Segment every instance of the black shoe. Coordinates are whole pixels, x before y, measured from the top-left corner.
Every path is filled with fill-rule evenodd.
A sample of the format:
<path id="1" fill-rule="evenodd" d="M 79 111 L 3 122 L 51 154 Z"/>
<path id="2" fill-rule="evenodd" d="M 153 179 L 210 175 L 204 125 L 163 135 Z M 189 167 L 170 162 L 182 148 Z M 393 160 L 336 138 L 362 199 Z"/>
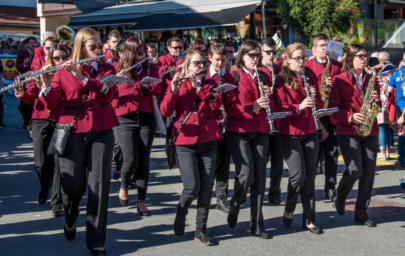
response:
<path id="1" fill-rule="evenodd" d="M 307 230 L 314 234 L 321 234 L 322 232 L 322 231 L 319 227 L 311 228 L 309 227 L 305 224 L 303 224 L 302 227 Z"/>
<path id="2" fill-rule="evenodd" d="M 29 124 L 29 119 L 28 121 L 24 121 L 23 127 L 24 131 L 25 129 L 26 131 Z"/>
<path id="3" fill-rule="evenodd" d="M 95 256 L 106 256 L 107 254 L 105 250 L 97 250 L 91 249 L 92 254 Z"/>
<path id="4" fill-rule="evenodd" d="M 359 218 L 357 218 L 355 217 L 354 221 L 362 223 L 364 226 L 369 227 L 374 227 L 377 225 L 369 219 L 364 220 Z"/>
<path id="5" fill-rule="evenodd" d="M 216 209 L 223 211 L 223 212 L 228 214 L 230 210 L 230 206 L 229 205 L 226 197 L 221 197 L 223 198 L 218 198 L 217 201 L 217 205 Z"/>
<path id="6" fill-rule="evenodd" d="M 231 211 L 228 215 L 227 219 L 228 225 L 231 229 L 235 228 L 235 227 L 237 223 L 238 215 L 232 214 Z"/>
<path id="7" fill-rule="evenodd" d="M 286 201 L 285 201 L 280 198 L 277 198 L 273 199 L 269 199 L 269 203 L 274 204 L 278 206 L 284 206 L 286 205 Z"/>
<path id="8" fill-rule="evenodd" d="M 48 198 L 48 189 L 41 189 L 41 190 L 38 196 L 38 202 L 40 205 L 44 205 L 47 202 Z"/>
<path id="9" fill-rule="evenodd" d="M 52 215 L 55 217 L 59 217 L 63 215 L 63 210 L 62 210 L 60 205 L 58 204 L 54 205 L 53 204 L 52 211 Z"/>
<path id="10" fill-rule="evenodd" d="M 205 230 L 201 230 L 203 231 L 197 231 L 196 230 L 194 239 L 197 241 L 198 241 L 205 246 L 209 246 L 214 245 L 214 242 L 212 238 L 207 234 Z"/>
<path id="11" fill-rule="evenodd" d="M 345 200 L 342 204 L 340 201 L 341 200 L 336 199 L 335 204 L 336 209 L 338 213 L 338 214 L 343 215 L 345 212 Z"/>
<path id="12" fill-rule="evenodd" d="M 114 180 L 118 180 L 119 176 L 120 178 L 121 171 L 117 174 L 115 170 L 114 172 L 114 175 L 113 176 Z"/>
<path id="13" fill-rule="evenodd" d="M 259 235 L 252 234 L 259 238 L 264 239 L 269 239 L 270 238 L 269 234 L 265 231 L 264 231 Z"/>
<path id="14" fill-rule="evenodd" d="M 179 204 L 178 206 L 175 221 L 173 227 L 174 233 L 178 236 L 182 236 L 184 233 L 185 229 L 185 225 L 187 213 L 184 213 L 181 206 Z"/>
<path id="15" fill-rule="evenodd" d="M 287 227 L 291 226 L 293 222 L 293 218 L 290 218 L 292 219 L 286 217 L 284 212 L 283 217 L 283 222 L 286 227 Z"/>
<path id="16" fill-rule="evenodd" d="M 64 232 L 65 236 L 68 241 L 71 241 L 75 239 L 76 231 L 76 227 L 74 230 L 70 231 L 69 232 L 66 228 L 66 223 L 64 226 Z"/>
<path id="17" fill-rule="evenodd" d="M 125 200 L 122 200 L 118 195 L 119 201 L 122 207 L 123 206 L 124 207 L 128 205 L 129 199 Z M 121 189 L 126 190 L 128 190 L 128 188 L 125 189 L 121 187 Z"/>
<path id="18" fill-rule="evenodd" d="M 330 199 L 333 202 L 335 202 L 337 197 L 335 189 L 328 189 L 325 195 L 326 199 Z"/>

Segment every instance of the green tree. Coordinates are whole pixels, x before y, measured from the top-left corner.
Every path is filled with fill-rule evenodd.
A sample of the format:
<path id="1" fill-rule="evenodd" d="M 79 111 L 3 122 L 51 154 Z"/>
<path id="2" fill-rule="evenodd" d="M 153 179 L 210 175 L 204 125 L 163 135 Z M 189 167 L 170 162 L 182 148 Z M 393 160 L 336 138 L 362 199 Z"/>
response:
<path id="1" fill-rule="evenodd" d="M 353 0 L 279 0 L 277 4 L 277 9 L 279 13 L 285 16 L 289 19 L 290 23 L 301 28 L 306 35 L 311 37 L 319 33 L 324 33 L 331 37 L 339 33 L 346 33 L 355 22 L 360 18 L 360 14 L 357 8 L 358 4 Z"/>

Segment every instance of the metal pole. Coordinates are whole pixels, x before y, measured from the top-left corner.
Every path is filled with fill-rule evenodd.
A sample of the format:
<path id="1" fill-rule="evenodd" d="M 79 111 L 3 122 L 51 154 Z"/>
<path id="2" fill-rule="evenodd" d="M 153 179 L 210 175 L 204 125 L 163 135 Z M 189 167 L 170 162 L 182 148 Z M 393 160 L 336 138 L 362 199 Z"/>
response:
<path id="1" fill-rule="evenodd" d="M 267 34 L 266 33 L 266 29 L 265 14 L 265 5 L 266 1 L 263 1 L 262 4 L 262 16 L 263 32 L 263 38 L 265 38 Z"/>
<path id="2" fill-rule="evenodd" d="M 373 0 L 374 13 L 375 27 L 375 49 L 377 49 L 378 45 L 378 28 L 377 11 L 377 0 Z"/>
<path id="3" fill-rule="evenodd" d="M 250 39 L 255 39 L 255 38 L 256 33 L 255 35 L 256 29 L 255 31 L 256 24 L 255 13 L 256 15 L 256 10 L 254 10 L 250 15 L 250 29 L 249 27 L 250 35 Z"/>

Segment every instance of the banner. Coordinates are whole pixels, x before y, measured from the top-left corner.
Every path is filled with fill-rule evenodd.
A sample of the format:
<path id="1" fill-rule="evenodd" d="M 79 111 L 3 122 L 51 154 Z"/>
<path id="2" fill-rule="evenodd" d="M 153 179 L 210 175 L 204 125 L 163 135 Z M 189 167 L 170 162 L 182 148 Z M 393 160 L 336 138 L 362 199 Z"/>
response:
<path id="1" fill-rule="evenodd" d="M 0 59 L 2 63 L 3 69 L 2 79 L 5 85 L 7 85 L 11 84 L 18 75 L 18 71 L 16 67 L 16 63 L 17 55 L 1 54 L 0 55 Z"/>

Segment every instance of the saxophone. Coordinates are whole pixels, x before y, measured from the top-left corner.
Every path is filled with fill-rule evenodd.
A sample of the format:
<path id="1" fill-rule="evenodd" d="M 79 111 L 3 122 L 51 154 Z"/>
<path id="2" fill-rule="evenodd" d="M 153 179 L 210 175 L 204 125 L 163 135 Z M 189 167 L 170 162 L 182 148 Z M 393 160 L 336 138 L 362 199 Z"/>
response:
<path id="1" fill-rule="evenodd" d="M 366 120 L 365 122 L 359 124 L 356 128 L 357 134 L 362 137 L 366 137 L 371 133 L 377 114 L 381 112 L 381 109 L 370 97 L 375 88 L 375 81 L 377 73 L 376 72 L 374 68 L 369 68 L 373 74 L 369 81 L 366 93 L 363 100 L 363 105 L 362 105 L 359 113 L 365 116 Z"/>
<path id="2" fill-rule="evenodd" d="M 327 61 L 326 68 L 325 66 L 320 87 L 320 91 L 322 98 L 323 103 L 323 107 L 325 110 L 328 106 L 328 100 L 331 89 L 331 88 L 327 86 L 326 81 L 326 80 L 329 76 L 330 71 L 331 61 L 328 55 L 326 55 Z"/>

